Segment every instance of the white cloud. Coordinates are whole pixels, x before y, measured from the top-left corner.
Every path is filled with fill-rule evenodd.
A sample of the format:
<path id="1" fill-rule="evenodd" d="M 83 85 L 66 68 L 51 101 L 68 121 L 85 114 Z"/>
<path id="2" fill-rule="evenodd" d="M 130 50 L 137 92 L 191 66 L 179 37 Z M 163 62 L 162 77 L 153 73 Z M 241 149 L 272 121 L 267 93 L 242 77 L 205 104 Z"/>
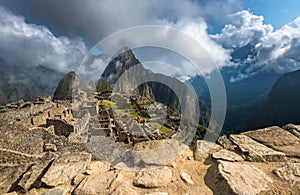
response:
<path id="1" fill-rule="evenodd" d="M 273 28 L 270 24 L 264 24 L 263 20 L 264 20 L 263 16 L 258 16 L 251 13 L 248 11 L 244 10 L 231 15 L 231 23 L 226 25 L 220 34 L 210 36 L 224 47 L 232 50 L 232 52 L 236 49 L 245 46 L 250 43 L 255 45 L 252 55 L 244 60 L 236 63 L 238 64 L 235 65 L 244 66 L 245 71 L 247 71 L 247 75 L 241 75 L 231 80 L 234 82 L 250 76 L 255 72 L 260 71 L 275 71 L 280 73 L 284 73 L 296 70 L 300 68 L 300 59 L 299 55 L 300 51 L 300 17 L 296 19 L 291 23 L 284 25 L 281 29 L 275 30 Z"/>
<path id="2" fill-rule="evenodd" d="M 210 36 L 207 31 L 207 25 L 203 19 L 201 18 L 200 18 L 196 20 L 186 19 L 182 19 L 175 23 L 173 26 L 181 30 L 185 33 L 190 36 L 198 42 L 207 52 L 211 58 L 216 64 L 219 68 L 228 64 L 230 59 L 229 51 L 225 50 L 222 46 L 214 41 Z M 192 50 L 192 48 L 185 48 L 188 50 Z M 209 73 L 212 70 L 208 70 Z M 187 47 L 189 47 L 188 44 Z"/>
<path id="3" fill-rule="evenodd" d="M 2 58 L 11 65 L 24 66 L 37 66 L 41 65 L 61 72 L 65 72 L 71 70 L 78 66 L 87 50 L 82 40 L 78 38 L 72 40 L 64 36 L 57 37 L 52 34 L 47 27 L 39 25 L 31 24 L 26 23 L 24 17 L 16 15 L 4 8 L 0 7 L 0 48 L 0 57 Z"/>
<path id="4" fill-rule="evenodd" d="M 206 75 L 217 68 L 225 65 L 229 65 L 230 56 L 228 51 L 211 39 L 207 31 L 207 26 L 205 22 L 202 18 L 195 19 L 187 18 L 182 18 L 175 22 L 171 22 L 164 20 L 160 21 L 161 26 L 142 26 L 135 28 L 133 28 L 114 34 L 108 39 L 96 46 L 97 50 L 101 51 L 107 56 L 111 56 L 118 50 L 123 47 L 135 48 L 144 47 L 153 47 L 153 50 L 134 51 L 143 64 L 148 61 L 163 62 L 158 66 L 151 67 L 154 72 L 160 72 L 170 76 L 174 76 L 182 78 L 186 78 L 194 76 L 198 74 Z M 170 68 L 162 67 L 164 63 L 173 66 L 174 71 L 171 71 Z M 192 60 L 196 63 L 197 67 L 196 67 L 186 60 Z M 87 67 L 85 72 L 94 72 L 93 70 L 89 71 Z M 165 48 L 164 52 L 158 48 Z M 180 75 L 176 74 L 180 71 Z"/>
<path id="5" fill-rule="evenodd" d="M 293 23 L 285 25 L 280 29 L 269 34 L 263 37 L 261 41 L 257 44 L 256 48 L 257 54 L 258 52 L 256 66 L 264 66 L 264 69 L 273 70 L 280 72 L 286 72 L 293 71 L 300 68 L 300 59 L 299 55 L 300 51 L 300 27 L 298 23 L 300 19 L 296 19 Z"/>
<path id="6" fill-rule="evenodd" d="M 123 1 L 117 0 L 90 0 L 86 1 L 78 0 L 53 0 L 49 1 L 33 0 L 22 1 L 16 0 L 1 0 L 13 10 L 17 10 L 22 14 L 30 12 L 34 16 L 43 21 L 54 24 L 56 28 L 70 36 L 76 35 L 81 36 L 88 40 L 90 43 L 95 44 L 106 36 L 121 29 L 142 25 L 157 24 L 158 21 L 164 19 L 168 21 L 175 21 L 185 17 L 190 18 L 197 18 L 202 17 L 208 20 L 223 24 L 226 20 L 226 15 L 233 13 L 242 8 L 241 0 L 200 0 L 196 1 L 192 0 L 130 0 Z M 25 11 L 21 11 L 23 8 Z"/>
<path id="7" fill-rule="evenodd" d="M 231 23 L 226 25 L 225 26 L 220 34 L 211 36 L 226 48 L 238 48 L 246 45 L 251 42 L 255 43 L 259 42 L 262 37 L 266 36 L 273 31 L 273 27 L 269 24 L 263 24 L 264 17 L 255 15 L 248 11 L 244 10 L 233 14 L 229 17 Z"/>

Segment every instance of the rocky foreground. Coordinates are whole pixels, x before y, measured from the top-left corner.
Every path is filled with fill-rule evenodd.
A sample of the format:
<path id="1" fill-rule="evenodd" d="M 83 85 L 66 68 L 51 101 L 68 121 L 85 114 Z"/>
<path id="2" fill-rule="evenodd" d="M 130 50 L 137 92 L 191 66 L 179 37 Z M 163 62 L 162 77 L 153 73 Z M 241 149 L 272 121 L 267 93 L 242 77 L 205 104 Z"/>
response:
<path id="1" fill-rule="evenodd" d="M 180 194 L 299 194 L 300 188 L 300 126 L 290 124 L 283 127 L 271 127 L 219 138 L 217 143 L 198 140 L 194 147 L 183 146 L 184 150 L 172 161 L 158 166 L 146 166 L 140 169 L 126 169 L 126 167 L 112 165 L 98 160 L 87 149 L 74 132 L 66 132 L 73 121 L 68 114 L 68 105 L 59 102 L 55 103 L 42 99 L 32 103 L 20 102 L 3 107 L 0 111 L 0 128 L 1 132 L 0 147 L 0 194 L 24 194 L 33 195 L 37 194 L 52 195 L 75 194 L 150 194 L 155 195 Z M 145 151 L 156 149 L 175 140 L 155 140 L 137 143 L 132 150 Z M 64 127 L 64 131 L 59 129 Z"/>

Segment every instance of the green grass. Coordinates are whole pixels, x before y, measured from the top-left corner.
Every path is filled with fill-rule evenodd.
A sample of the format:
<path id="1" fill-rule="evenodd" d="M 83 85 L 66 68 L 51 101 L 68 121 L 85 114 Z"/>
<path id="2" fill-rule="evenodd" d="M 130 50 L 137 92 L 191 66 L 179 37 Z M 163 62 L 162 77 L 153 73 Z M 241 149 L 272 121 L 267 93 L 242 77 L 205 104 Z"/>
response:
<path id="1" fill-rule="evenodd" d="M 162 127 L 158 130 L 163 133 L 167 133 L 173 130 L 169 128 L 164 126 L 160 126 Z"/>
<path id="2" fill-rule="evenodd" d="M 165 133 L 169 132 L 172 130 L 169 128 L 164 126 L 157 122 L 149 122 L 149 125 L 155 128 L 159 129 L 160 132 Z"/>
<path id="3" fill-rule="evenodd" d="M 132 104 L 129 105 L 129 110 L 135 111 L 136 109 L 134 105 Z"/>
<path id="4" fill-rule="evenodd" d="M 116 108 L 116 103 L 112 102 L 108 100 L 104 100 L 101 102 L 100 100 L 99 105 L 102 105 L 109 108 Z"/>
<path id="5" fill-rule="evenodd" d="M 148 119 L 138 113 L 136 112 L 130 112 L 129 114 L 133 117 L 136 118 L 143 119 L 147 120 L 145 119 Z"/>

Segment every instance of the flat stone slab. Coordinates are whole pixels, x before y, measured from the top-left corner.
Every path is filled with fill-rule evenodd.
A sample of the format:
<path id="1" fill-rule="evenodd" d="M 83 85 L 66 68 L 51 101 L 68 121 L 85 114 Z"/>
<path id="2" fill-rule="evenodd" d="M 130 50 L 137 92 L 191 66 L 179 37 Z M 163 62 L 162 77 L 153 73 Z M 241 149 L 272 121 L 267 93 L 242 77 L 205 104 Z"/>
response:
<path id="1" fill-rule="evenodd" d="M 258 194 L 263 191 L 267 191 L 270 189 L 269 186 L 273 181 L 263 172 L 257 168 L 253 165 L 249 165 L 229 162 L 225 161 L 219 161 L 218 168 L 218 172 L 221 182 L 223 191 L 222 194 L 244 194 L 242 195 L 251 194 Z"/>
<path id="2" fill-rule="evenodd" d="M 256 162 L 280 162 L 285 161 L 286 157 L 284 153 L 276 151 L 264 145 L 257 142 L 249 137 L 245 135 L 233 135 L 233 134 L 229 136 L 229 137 L 232 142 L 237 145 L 245 157 L 246 160 Z"/>
<path id="3" fill-rule="evenodd" d="M 171 180 L 172 176 L 172 171 L 167 167 L 160 167 L 156 168 L 149 168 L 140 170 L 137 174 L 133 181 L 133 183 L 135 186 L 148 188 L 154 188 L 166 186 Z"/>
<path id="4" fill-rule="evenodd" d="M 226 149 L 222 149 L 212 154 L 212 157 L 217 160 L 223 160 L 233 162 L 244 161 L 244 158 L 241 156 L 232 151 L 230 151 Z"/>
<path id="5" fill-rule="evenodd" d="M 52 186 L 53 187 L 58 185 L 63 184 L 68 181 L 70 181 L 77 175 L 84 171 L 87 167 L 91 160 L 91 154 L 85 153 L 65 153 L 67 154 L 63 154 L 60 158 L 56 159 L 43 177 L 42 182 L 48 186 Z"/>
<path id="6" fill-rule="evenodd" d="M 284 181 L 288 183 L 292 186 L 297 186 L 299 189 L 300 191 L 300 163 L 287 163 L 287 164 L 275 170 L 274 171 L 275 174 Z"/>
<path id="7" fill-rule="evenodd" d="M 258 142 L 263 144 L 273 149 L 284 153 L 288 156 L 296 157 L 300 157 L 300 139 L 291 133 L 286 130 L 276 126 L 272 126 L 274 127 L 270 127 L 253 131 L 244 132 L 243 134 L 246 135 L 251 138 Z"/>

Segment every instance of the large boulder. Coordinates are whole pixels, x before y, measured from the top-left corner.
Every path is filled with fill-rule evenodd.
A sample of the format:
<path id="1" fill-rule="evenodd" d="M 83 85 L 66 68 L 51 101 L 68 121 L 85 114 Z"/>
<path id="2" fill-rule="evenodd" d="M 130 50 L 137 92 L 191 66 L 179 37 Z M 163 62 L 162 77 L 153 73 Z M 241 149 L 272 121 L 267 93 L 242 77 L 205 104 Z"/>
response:
<path id="1" fill-rule="evenodd" d="M 258 142 L 259 142 L 275 150 L 280 151 L 284 153 L 288 156 L 296 157 L 300 157 L 300 149 L 299 151 L 300 145 L 300 139 L 294 135 L 287 131 L 279 127 L 275 126 L 271 127 L 252 131 L 249 131 L 242 134 L 244 134 Z"/>
<path id="2" fill-rule="evenodd" d="M 133 179 L 133 183 L 135 186 L 149 188 L 154 188 L 166 186 L 171 180 L 172 176 L 172 172 L 169 168 L 164 166 L 164 167 L 153 168 L 143 169 L 138 172 L 134 180 Z"/>
<path id="3" fill-rule="evenodd" d="M 262 162 L 276 162 L 285 161 L 286 157 L 284 153 L 276 151 L 264 145 L 257 142 L 249 137 L 245 135 L 233 135 L 233 134 L 229 136 L 229 137 L 232 142 L 237 145 L 240 150 L 245 157 L 247 161 Z"/>
<path id="4" fill-rule="evenodd" d="M 222 194 L 228 194 L 226 195 L 236 194 L 243 195 L 252 194 L 258 194 L 263 191 L 267 191 L 270 189 L 269 186 L 273 181 L 263 172 L 257 168 L 253 165 L 241 164 L 223 161 L 219 161 L 218 167 L 217 172 L 218 170 L 218 177 L 220 181 L 218 182 L 222 189 Z"/>

